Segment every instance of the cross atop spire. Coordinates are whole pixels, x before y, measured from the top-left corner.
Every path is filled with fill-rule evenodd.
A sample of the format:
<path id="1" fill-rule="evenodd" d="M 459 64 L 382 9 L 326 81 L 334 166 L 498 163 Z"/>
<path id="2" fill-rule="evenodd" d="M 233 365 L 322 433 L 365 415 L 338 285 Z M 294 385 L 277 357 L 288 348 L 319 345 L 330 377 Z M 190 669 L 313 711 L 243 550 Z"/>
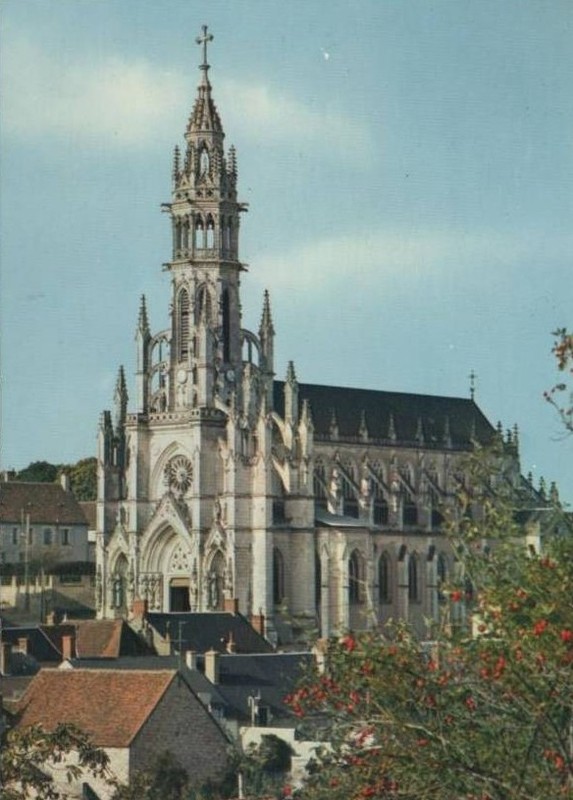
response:
<path id="1" fill-rule="evenodd" d="M 204 25 L 202 27 L 202 35 L 197 37 L 196 38 L 196 43 L 203 46 L 203 61 L 199 68 L 205 70 L 209 70 L 209 65 L 207 62 L 207 44 L 213 40 L 214 36 L 208 32 L 208 26 Z"/>
<path id="2" fill-rule="evenodd" d="M 469 375 L 470 387 L 470 399 L 473 400 L 475 399 L 476 384 L 476 380 L 477 376 L 473 369 L 472 369 Z"/>

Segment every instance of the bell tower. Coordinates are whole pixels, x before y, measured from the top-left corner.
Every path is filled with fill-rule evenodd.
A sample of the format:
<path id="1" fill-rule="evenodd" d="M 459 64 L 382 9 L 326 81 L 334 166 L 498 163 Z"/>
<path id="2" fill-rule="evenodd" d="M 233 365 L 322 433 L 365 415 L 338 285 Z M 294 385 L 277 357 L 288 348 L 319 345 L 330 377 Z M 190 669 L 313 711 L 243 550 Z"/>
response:
<path id="1" fill-rule="evenodd" d="M 201 76 L 196 99 L 186 129 L 184 155 L 177 146 L 174 151 L 171 202 L 162 208 L 169 213 L 172 229 L 172 259 L 164 266 L 172 275 L 170 378 L 166 401 L 169 411 L 182 411 L 189 408 L 213 407 L 215 395 L 226 401 L 241 378 L 241 317 L 239 293 L 239 275 L 243 268 L 239 260 L 239 231 L 240 213 L 248 207 L 237 199 L 237 161 L 234 146 L 225 152 L 223 127 L 212 95 L 207 58 L 207 46 L 214 38 L 203 25 L 201 36 L 195 40 L 202 48 Z"/>

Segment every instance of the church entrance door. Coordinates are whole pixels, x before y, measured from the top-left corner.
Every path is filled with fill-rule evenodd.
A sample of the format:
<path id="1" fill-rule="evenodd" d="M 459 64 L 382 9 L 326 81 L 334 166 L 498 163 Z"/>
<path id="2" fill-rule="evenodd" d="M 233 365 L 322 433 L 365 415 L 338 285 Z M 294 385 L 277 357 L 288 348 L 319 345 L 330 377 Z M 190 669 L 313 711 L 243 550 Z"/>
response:
<path id="1" fill-rule="evenodd" d="M 189 589 L 189 579 L 185 578 L 175 578 L 170 581 L 169 588 L 169 611 L 174 612 L 188 612 L 192 609 L 190 608 Z"/>

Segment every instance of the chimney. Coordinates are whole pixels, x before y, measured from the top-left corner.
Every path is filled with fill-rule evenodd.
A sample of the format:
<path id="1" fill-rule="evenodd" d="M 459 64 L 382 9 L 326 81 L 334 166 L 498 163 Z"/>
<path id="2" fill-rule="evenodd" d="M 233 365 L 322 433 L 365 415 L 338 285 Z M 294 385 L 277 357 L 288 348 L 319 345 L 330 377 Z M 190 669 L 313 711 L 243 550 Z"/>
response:
<path id="1" fill-rule="evenodd" d="M 256 615 L 251 615 L 250 620 L 251 625 L 261 636 L 265 636 L 265 615 L 261 613 Z"/>
<path id="2" fill-rule="evenodd" d="M 0 648 L 0 674 L 5 675 L 9 675 L 11 668 L 11 659 L 12 647 L 11 643 L 7 642 L 2 642 Z"/>
<path id="3" fill-rule="evenodd" d="M 239 613 L 239 602 L 238 598 L 224 598 L 224 612 L 233 614 L 235 615 Z"/>
<path id="4" fill-rule="evenodd" d="M 70 492 L 71 490 L 70 478 L 68 473 L 64 471 L 60 475 L 60 484 L 62 489 L 66 492 Z"/>
<path id="5" fill-rule="evenodd" d="M 21 637 L 19 638 L 18 639 L 18 643 L 17 647 L 18 651 L 26 655 L 28 654 L 28 638 L 26 637 Z"/>
<path id="6" fill-rule="evenodd" d="M 197 670 L 197 652 L 189 650 L 185 652 L 185 662 L 188 669 L 193 670 Z"/>
<path id="7" fill-rule="evenodd" d="M 62 658 L 65 660 L 73 659 L 74 655 L 75 648 L 74 646 L 75 642 L 74 640 L 75 638 L 73 634 L 66 634 L 62 636 Z"/>
<path id="8" fill-rule="evenodd" d="M 141 619 L 142 620 L 146 618 L 148 611 L 148 602 L 145 598 L 135 597 L 133 601 L 132 608 L 132 618 L 137 620 Z"/>
<path id="9" fill-rule="evenodd" d="M 205 669 L 204 670 L 205 677 L 213 684 L 219 684 L 219 653 L 214 650 L 210 650 L 205 653 L 204 658 Z"/>

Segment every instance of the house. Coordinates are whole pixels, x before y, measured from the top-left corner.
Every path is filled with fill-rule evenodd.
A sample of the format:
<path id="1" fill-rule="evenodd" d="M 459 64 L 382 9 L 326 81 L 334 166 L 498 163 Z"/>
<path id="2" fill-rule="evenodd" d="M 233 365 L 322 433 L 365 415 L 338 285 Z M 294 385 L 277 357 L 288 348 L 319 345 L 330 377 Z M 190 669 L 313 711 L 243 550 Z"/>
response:
<path id="1" fill-rule="evenodd" d="M 194 786 L 220 778 L 226 768 L 228 740 L 223 730 L 176 670 L 65 669 L 61 670 L 41 670 L 35 677 L 18 705 L 17 728 L 40 724 L 49 731 L 64 721 L 73 724 L 88 734 L 95 745 L 105 750 L 109 757 L 112 777 L 126 783 L 137 771 L 147 769 L 164 751 L 169 751 L 188 773 Z M 86 784 L 103 800 L 111 796 L 112 788 L 101 780 L 85 776 L 67 788 L 80 796 Z M 56 780 L 58 770 L 50 770 Z"/>
<path id="2" fill-rule="evenodd" d="M 12 616 L 29 620 L 36 619 L 44 620 L 50 612 L 81 614 L 91 613 L 94 606 L 94 551 L 88 535 L 88 522 L 81 506 L 70 490 L 68 478 L 64 474 L 60 483 L 29 483 L 7 480 L 0 481 L 0 549 L 2 553 L 0 595 L 0 608 L 12 608 Z"/>

